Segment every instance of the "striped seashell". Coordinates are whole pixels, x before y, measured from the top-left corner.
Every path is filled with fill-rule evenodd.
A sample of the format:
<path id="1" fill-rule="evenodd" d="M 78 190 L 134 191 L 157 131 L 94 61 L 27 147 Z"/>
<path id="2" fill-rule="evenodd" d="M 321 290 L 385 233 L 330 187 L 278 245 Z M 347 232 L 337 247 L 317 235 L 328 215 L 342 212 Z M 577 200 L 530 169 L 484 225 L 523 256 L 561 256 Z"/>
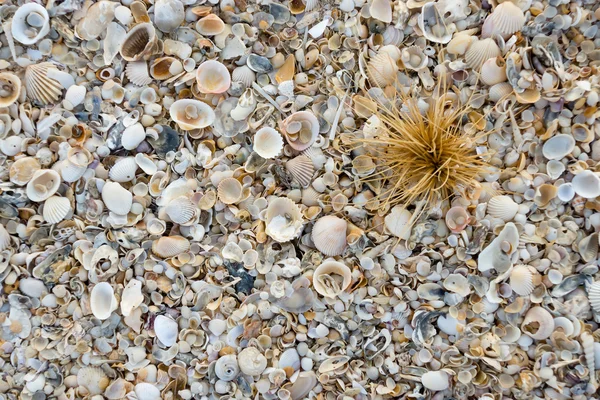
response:
<path id="1" fill-rule="evenodd" d="M 4 225 L 0 224 L 0 251 L 4 251 L 5 250 L 11 246 L 11 236 L 4 226 Z"/>
<path id="2" fill-rule="evenodd" d="M 383 52 L 378 54 L 370 60 L 367 66 L 367 74 L 372 83 L 383 88 L 393 83 L 397 78 L 398 67 L 396 61 L 387 53 Z"/>
<path id="3" fill-rule="evenodd" d="M 597 281 L 590 285 L 588 289 L 588 298 L 591 306 L 595 312 L 600 314 L 600 281 Z"/>
<path id="4" fill-rule="evenodd" d="M 487 208 L 487 212 L 492 216 L 501 219 L 506 222 L 512 220 L 518 212 L 519 206 L 511 197 L 503 195 L 498 196 L 494 196 L 488 201 Z"/>
<path id="5" fill-rule="evenodd" d="M 81 178 L 85 173 L 87 166 L 77 165 L 68 160 L 64 160 L 57 164 L 57 168 L 59 168 L 61 176 L 65 182 L 70 183 L 75 182 Z"/>
<path id="6" fill-rule="evenodd" d="M 62 197 L 56 196 L 52 196 L 44 202 L 43 213 L 44 220 L 49 223 L 55 224 L 65 219 L 68 214 L 72 211 L 71 205 L 69 199 Z"/>
<path id="7" fill-rule="evenodd" d="M 507 82 L 504 82 L 493 85 L 489 90 L 488 96 L 491 101 L 496 102 L 500 101 L 501 99 L 506 98 L 513 92 L 513 87 Z"/>
<path id="8" fill-rule="evenodd" d="M 525 265 L 516 265 L 510 274 L 510 285 L 513 291 L 520 296 L 528 296 L 532 292 L 534 288 L 533 281 L 533 275 L 529 269 L 529 267 Z"/>
<path id="9" fill-rule="evenodd" d="M 28 66 L 25 70 L 25 85 L 28 97 L 43 104 L 49 104 L 58 101 L 62 94 L 63 86 L 59 81 L 48 76 L 49 70 L 53 69 L 58 71 L 53 63 L 45 62 Z"/>
<path id="10" fill-rule="evenodd" d="M 250 87 L 256 78 L 256 73 L 250 69 L 247 65 L 243 65 L 234 69 L 231 76 L 231 80 L 234 82 L 239 82 L 243 83 L 245 87 Z"/>
<path id="11" fill-rule="evenodd" d="M 488 38 L 488 39 L 479 40 L 472 43 L 467 50 L 465 54 L 465 61 L 469 67 L 475 70 L 479 70 L 485 61 L 495 57 L 501 56 L 501 51 L 499 47 L 496 42 L 492 39 Z"/>
<path id="12" fill-rule="evenodd" d="M 308 187 L 302 190 L 302 204 L 303 204 L 309 207 L 314 206 L 318 206 L 319 204 L 319 198 L 322 194 L 316 190 L 311 186 Z"/>
<path id="13" fill-rule="evenodd" d="M 134 62 L 128 62 L 125 70 L 125 74 L 128 79 L 135 85 L 140 86 L 144 86 L 148 85 L 153 81 L 149 74 L 147 62 L 145 61 L 136 61 Z"/>
<path id="14" fill-rule="evenodd" d="M 522 29 L 526 21 L 526 18 L 523 11 L 515 4 L 509 1 L 506 1 L 496 6 L 491 14 L 487 17 L 482 27 L 482 31 L 481 36 L 484 38 L 489 38 L 496 34 L 500 34 L 504 39 L 508 39 L 512 35 Z"/>
<path id="15" fill-rule="evenodd" d="M 330 215 L 320 218 L 314 225 L 312 231 L 312 239 L 315 246 L 319 251 L 328 256 L 334 256 L 341 255 L 347 247 L 347 237 L 346 233 L 347 227 L 347 222 L 340 218 Z"/>
<path id="16" fill-rule="evenodd" d="M 321 0 L 307 0 L 305 1 L 306 7 L 304 11 L 307 12 L 314 10 L 315 10 L 319 7 L 320 1 Z"/>
<path id="17" fill-rule="evenodd" d="M 117 182 L 127 182 L 132 181 L 135 177 L 135 173 L 138 167 L 138 166 L 134 157 L 126 157 L 117 161 L 112 167 L 109 171 L 109 177 L 112 181 Z"/>
<path id="18" fill-rule="evenodd" d="M 243 190 L 243 186 L 237 179 L 233 178 L 225 178 L 218 184 L 217 191 L 219 200 L 225 204 L 233 204 L 240 200 L 242 196 Z"/>
<path id="19" fill-rule="evenodd" d="M 175 199 L 170 202 L 165 208 L 166 213 L 173 222 L 179 224 L 183 224 L 188 222 L 193 219 L 196 214 L 197 208 L 195 204 L 186 197 L 181 196 Z"/>
<path id="20" fill-rule="evenodd" d="M 305 155 L 301 155 L 286 162 L 285 166 L 287 170 L 297 183 L 304 188 L 308 187 L 311 183 L 314 172 L 315 171 L 313 163 L 309 157 Z"/>
<path id="21" fill-rule="evenodd" d="M 154 241 L 152 246 L 152 250 L 154 254 L 162 258 L 170 258 L 175 256 L 181 253 L 187 252 L 190 248 L 190 242 L 185 238 L 181 236 L 166 236 Z"/>
<path id="22" fill-rule="evenodd" d="M 596 347 L 595 340 L 593 335 L 586 331 L 580 335 L 583 352 L 585 357 L 586 365 L 589 371 L 590 383 L 594 388 L 597 387 L 596 374 L 595 375 L 596 365 Z"/>

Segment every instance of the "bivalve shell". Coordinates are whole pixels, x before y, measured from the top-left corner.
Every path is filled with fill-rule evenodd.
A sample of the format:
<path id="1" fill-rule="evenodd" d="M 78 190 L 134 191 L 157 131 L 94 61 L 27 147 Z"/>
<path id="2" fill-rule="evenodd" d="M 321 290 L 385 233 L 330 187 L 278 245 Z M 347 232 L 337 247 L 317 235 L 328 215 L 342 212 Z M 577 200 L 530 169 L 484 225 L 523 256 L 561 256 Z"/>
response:
<path id="1" fill-rule="evenodd" d="M 492 13 L 487 17 L 482 27 L 482 37 L 489 38 L 496 34 L 498 34 L 505 39 L 509 38 L 513 34 L 520 31 L 524 26 L 526 19 L 522 10 L 516 5 L 510 1 L 504 1 L 496 6 Z"/>
<path id="2" fill-rule="evenodd" d="M 49 223 L 55 224 L 65 219 L 67 215 L 72 212 L 70 200 L 64 197 L 51 196 L 44 202 L 43 213 L 44 220 Z"/>
<path id="3" fill-rule="evenodd" d="M 190 200 L 186 197 L 181 196 L 175 199 L 170 202 L 165 208 L 166 213 L 173 222 L 179 224 L 184 224 L 188 222 L 193 219 L 196 215 L 197 209 L 196 205 Z"/>
<path id="4" fill-rule="evenodd" d="M 11 73 L 6 72 L 2 72 L 0 75 L 0 107 L 7 107 L 14 103 L 18 98 L 20 94 L 21 90 L 21 80 L 15 75 Z"/>
<path id="5" fill-rule="evenodd" d="M 40 202 L 44 201 L 57 192 L 58 189 L 61 183 L 61 178 L 58 172 L 47 169 L 43 169 L 35 172 L 27 185 L 26 192 L 28 199 L 35 202 Z"/>
<path id="6" fill-rule="evenodd" d="M 153 81 L 149 74 L 147 62 L 145 61 L 136 61 L 134 62 L 128 62 L 125 70 L 125 74 L 127 78 L 135 85 L 140 86 L 145 86 L 149 85 Z"/>
<path id="7" fill-rule="evenodd" d="M 387 230 L 395 236 L 401 239 L 408 240 L 410 236 L 411 232 L 411 224 L 412 214 L 402 206 L 395 206 L 391 211 L 384 219 L 385 226 Z"/>
<path id="8" fill-rule="evenodd" d="M 344 263 L 334 261 L 323 262 L 314 272 L 313 277 L 313 286 L 318 293 L 325 297 L 331 298 L 335 298 L 345 290 L 347 289 L 351 282 L 352 278 L 350 269 Z"/>
<path id="9" fill-rule="evenodd" d="M 590 199 L 600 196 L 600 178 L 597 173 L 589 170 L 585 170 L 580 172 L 573 178 L 572 182 L 572 186 L 574 190 L 579 196 Z"/>
<path id="10" fill-rule="evenodd" d="M 269 202 L 266 212 L 266 224 L 265 233 L 276 241 L 282 243 L 292 240 L 299 236 L 303 228 L 304 223 L 302 213 L 299 207 L 291 200 L 287 198 L 272 198 Z"/>
<path id="11" fill-rule="evenodd" d="M 233 204 L 237 202 L 241 199 L 243 192 L 243 185 L 237 179 L 233 178 L 225 178 L 218 184 L 217 191 L 219 200 L 225 204 Z"/>
<path id="12" fill-rule="evenodd" d="M 447 372 L 443 371 L 429 371 L 421 376 L 421 382 L 426 389 L 433 391 L 443 391 L 449 388 L 449 376 Z"/>
<path id="13" fill-rule="evenodd" d="M 119 215 L 127 215 L 131 209 L 133 201 L 132 193 L 125 189 L 118 182 L 106 182 L 102 190 L 102 199 L 107 208 L 112 212 Z"/>
<path id="14" fill-rule="evenodd" d="M 312 161 L 307 155 L 301 155 L 287 161 L 285 165 L 288 172 L 298 184 L 304 188 L 308 187 L 311 184 L 315 169 L 314 165 Z"/>
<path id="15" fill-rule="evenodd" d="M 136 148 L 140 143 L 144 141 L 146 134 L 144 126 L 138 122 L 128 127 L 123 131 L 121 139 L 121 143 L 124 149 L 128 150 L 132 150 Z"/>
<path id="16" fill-rule="evenodd" d="M 188 99 L 184 99 L 173 102 L 169 110 L 170 116 L 177 124 L 181 129 L 186 131 L 204 128 L 212 124 L 215 120 L 215 114 L 212 108 L 205 103 L 198 100 Z"/>
<path id="17" fill-rule="evenodd" d="M 517 203 L 509 196 L 503 195 L 498 196 L 493 196 L 488 202 L 487 206 L 487 210 L 488 214 L 496 218 L 502 219 L 504 221 L 511 221 L 516 215 L 518 211 L 519 207 Z"/>
<path id="18" fill-rule="evenodd" d="M 575 147 L 576 141 L 571 135 L 563 134 L 558 135 L 554 136 L 545 142 L 542 148 L 542 152 L 545 158 L 549 160 L 559 160 L 563 158 L 572 152 Z"/>
<path id="19" fill-rule="evenodd" d="M 281 154 L 284 144 L 282 137 L 277 130 L 269 127 L 263 127 L 257 131 L 254 137 L 254 144 L 253 148 L 256 153 L 263 158 L 268 159 L 274 158 Z"/>
<path id="20" fill-rule="evenodd" d="M 484 62 L 492 58 L 501 56 L 501 51 L 497 43 L 492 39 L 488 38 L 488 39 L 479 40 L 472 43 L 471 44 L 465 54 L 465 60 L 469 67 L 475 70 L 479 70 L 482 66 Z"/>
<path id="21" fill-rule="evenodd" d="M 138 167 L 135 157 L 126 157 L 117 161 L 109 171 L 109 177 L 112 181 L 117 182 L 127 182 L 132 181 L 135 177 L 135 173 Z"/>
<path id="22" fill-rule="evenodd" d="M 43 104 L 50 104 L 55 102 L 62 96 L 63 85 L 57 80 L 49 76 L 49 72 L 52 70 L 57 70 L 53 63 L 45 62 L 44 63 L 36 64 L 28 66 L 25 71 L 25 85 L 28 97 Z"/>
<path id="23" fill-rule="evenodd" d="M 335 216 L 323 216 L 314 225 L 312 231 L 312 239 L 315 246 L 319 251 L 328 256 L 337 256 L 343 253 L 347 246 L 347 236 L 346 234 L 348 225 L 346 221 Z"/>
<path id="24" fill-rule="evenodd" d="M 164 346 L 169 347 L 173 346 L 176 343 L 179 330 L 177 322 L 171 318 L 162 315 L 158 315 L 154 321 L 154 329 L 157 337 Z"/>
<path id="25" fill-rule="evenodd" d="M 225 24 L 222 19 L 218 16 L 214 14 L 210 14 L 197 21 L 196 26 L 196 30 L 201 34 L 205 36 L 215 36 L 221 34 L 225 29 Z"/>
<path id="26" fill-rule="evenodd" d="M 231 85 L 231 76 L 226 66 L 220 62 L 215 60 L 209 60 L 202 63 L 198 68 L 196 74 L 196 81 L 198 86 L 198 90 L 202 93 L 209 94 L 219 94 L 228 90 Z"/>
<path id="27" fill-rule="evenodd" d="M 533 275 L 528 266 L 524 265 L 518 265 L 513 268 L 510 274 L 510 285 L 512 289 L 517 295 L 522 296 L 528 296 L 532 292 L 534 288 L 533 281 Z"/>
<path id="28" fill-rule="evenodd" d="M 256 78 L 256 73 L 250 69 L 247 65 L 243 65 L 238 67 L 234 69 L 231 75 L 232 82 L 241 82 L 246 87 L 250 87 Z"/>
<path id="29" fill-rule="evenodd" d="M 588 289 L 588 297 L 590 304 L 592 308 L 596 313 L 600 314 L 600 281 L 591 284 Z"/>
<path id="30" fill-rule="evenodd" d="M 27 184 L 31 179 L 36 171 L 40 170 L 41 166 L 39 162 L 36 158 L 32 157 L 24 157 L 17 160 L 11 165 L 9 169 L 9 173 L 10 181 L 16 185 L 23 186 Z"/>
<path id="31" fill-rule="evenodd" d="M 175 256 L 179 254 L 187 252 L 190 248 L 190 242 L 185 238 L 181 236 L 164 236 L 154 242 L 152 246 L 152 250 L 154 254 L 162 258 L 170 258 Z"/>
<path id="32" fill-rule="evenodd" d="M 93 287 L 90 296 L 90 307 L 95 317 L 101 320 L 105 320 L 109 318 L 113 311 L 117 309 L 117 300 L 114 295 L 114 291 L 109 282 L 100 282 Z"/>
<path id="33" fill-rule="evenodd" d="M 85 388 L 90 395 L 99 395 L 103 393 L 110 383 L 110 380 L 102 369 L 97 367 L 82 367 L 77 373 L 77 384 L 82 387 Z"/>

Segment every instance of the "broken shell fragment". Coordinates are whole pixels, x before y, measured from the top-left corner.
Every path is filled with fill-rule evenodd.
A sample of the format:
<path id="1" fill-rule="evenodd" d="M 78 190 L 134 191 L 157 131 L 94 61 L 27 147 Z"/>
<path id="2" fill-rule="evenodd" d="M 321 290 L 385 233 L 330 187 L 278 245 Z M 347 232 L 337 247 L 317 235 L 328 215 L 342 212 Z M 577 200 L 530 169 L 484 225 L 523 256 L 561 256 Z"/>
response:
<path id="1" fill-rule="evenodd" d="M 6 72 L 2 72 L 0 75 L 0 107 L 7 107 L 14 103 L 18 98 L 20 94 L 21 90 L 21 80 L 15 75 L 11 73 Z"/>
<path id="2" fill-rule="evenodd" d="M 49 17 L 47 10 L 42 5 L 32 2 L 30 3 L 24 4 L 17 9 L 13 17 L 11 25 L 11 30 L 13 38 L 22 44 L 29 45 L 36 43 L 48 34 L 50 28 Z"/>
<path id="3" fill-rule="evenodd" d="M 324 297 L 335 298 L 348 288 L 351 282 L 351 271 L 345 264 L 334 261 L 327 261 L 318 266 L 313 275 L 313 285 L 316 291 Z"/>
<path id="4" fill-rule="evenodd" d="M 301 233 L 304 224 L 302 214 L 300 208 L 291 200 L 287 198 L 275 198 L 270 200 L 266 212 L 265 233 L 277 242 L 284 243 L 296 238 Z"/>

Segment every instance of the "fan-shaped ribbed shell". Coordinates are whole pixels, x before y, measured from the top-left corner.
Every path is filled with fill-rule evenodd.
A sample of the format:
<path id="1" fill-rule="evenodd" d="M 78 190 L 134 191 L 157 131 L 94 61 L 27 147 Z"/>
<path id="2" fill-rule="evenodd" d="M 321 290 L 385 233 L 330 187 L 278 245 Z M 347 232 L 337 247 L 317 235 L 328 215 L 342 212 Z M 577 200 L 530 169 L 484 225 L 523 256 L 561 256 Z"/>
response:
<path id="1" fill-rule="evenodd" d="M 256 73 L 250 69 L 247 65 L 243 65 L 238 67 L 234 69 L 231 75 L 232 82 L 239 82 L 243 83 L 246 87 L 250 87 L 256 78 Z"/>
<path id="2" fill-rule="evenodd" d="M 313 286 L 318 293 L 325 297 L 331 298 L 335 298 L 345 290 L 351 284 L 352 277 L 350 268 L 341 262 L 333 261 L 329 261 L 323 263 L 316 268 L 313 275 Z"/>
<path id="3" fill-rule="evenodd" d="M 44 202 L 43 213 L 44 220 L 51 224 L 55 224 L 63 220 L 72 210 L 71 205 L 69 199 L 62 197 L 52 196 Z"/>
<path id="4" fill-rule="evenodd" d="M 233 204 L 240 200 L 242 196 L 243 190 L 243 186 L 237 179 L 233 178 L 224 178 L 218 185 L 217 191 L 219 200 L 225 204 Z"/>
<path id="5" fill-rule="evenodd" d="M 334 256 L 341 255 L 346 248 L 347 244 L 346 234 L 347 226 L 347 222 L 340 218 L 333 216 L 325 216 L 321 218 L 314 224 L 312 232 L 312 239 L 315 246 L 319 251 L 328 256 Z"/>
<path id="6" fill-rule="evenodd" d="M 274 158 L 281 154 L 284 144 L 282 136 L 276 129 L 269 127 L 263 127 L 257 131 L 254 137 L 253 149 L 257 154 L 263 158 L 268 159 Z"/>
<path id="7" fill-rule="evenodd" d="M 510 1 L 505 1 L 497 5 L 491 14 L 486 19 L 482 27 L 482 37 L 487 38 L 491 37 L 495 34 L 500 34 L 505 40 L 513 34 L 520 31 L 523 27 L 526 21 L 523 11 L 516 5 Z"/>
<path id="8" fill-rule="evenodd" d="M 63 85 L 56 80 L 48 76 L 48 70 L 57 68 L 52 63 L 47 62 L 28 66 L 25 70 L 25 85 L 28 97 L 43 104 L 48 104 L 56 102 L 62 96 Z"/>
<path id="9" fill-rule="evenodd" d="M 134 62 L 128 62 L 125 70 L 125 74 L 129 80 L 135 85 L 140 86 L 145 86 L 149 85 L 153 81 L 149 74 L 147 62 L 145 61 L 136 61 Z"/>
<path id="10" fill-rule="evenodd" d="M 0 251 L 3 251 L 11 246 L 11 236 L 4 226 L 4 225 L 0 224 Z"/>
<path id="11" fill-rule="evenodd" d="M 78 370 L 77 377 L 77 384 L 85 388 L 92 395 L 99 395 L 103 393 L 106 388 L 110 384 L 110 380 L 101 368 L 95 367 L 84 367 Z"/>
<path id="12" fill-rule="evenodd" d="M 124 215 L 128 214 L 131 208 L 133 200 L 132 193 L 125 189 L 118 182 L 106 182 L 102 190 L 102 199 L 107 208 L 112 212 L 119 215 Z"/>
<path id="13" fill-rule="evenodd" d="M 41 166 L 37 159 L 33 157 L 24 157 L 15 161 L 11 166 L 9 170 L 10 181 L 15 184 L 21 186 L 26 185 L 32 177 L 35 172 L 41 169 Z"/>
<path id="14" fill-rule="evenodd" d="M 129 182 L 135 178 L 135 173 L 138 167 L 138 166 L 134 157 L 126 157 L 117 161 L 109 171 L 109 177 L 112 181 L 117 182 Z"/>
<path id="15" fill-rule="evenodd" d="M 513 219 L 517 213 L 519 208 L 518 204 L 509 196 L 502 195 L 500 196 L 494 196 L 488 201 L 487 210 L 488 214 L 494 217 L 499 218 L 505 221 L 509 221 Z"/>
<path id="16" fill-rule="evenodd" d="M 286 169 L 298 184 L 305 188 L 309 186 L 312 181 L 313 174 L 315 169 L 312 160 L 308 156 L 304 155 L 300 155 L 286 162 Z"/>
<path id="17" fill-rule="evenodd" d="M 383 88 L 393 83 L 397 78 L 398 67 L 397 64 L 397 60 L 394 60 L 387 52 L 381 52 L 369 61 L 367 68 L 367 74 L 372 83 Z"/>
<path id="18" fill-rule="evenodd" d="M 1 93 L 0 102 L 0 107 L 7 107 L 14 103 L 18 98 L 20 94 L 21 88 L 21 80 L 15 75 L 11 73 L 6 72 L 2 72 L 0 75 L 0 88 L 2 89 Z"/>
<path id="19" fill-rule="evenodd" d="M 190 242 L 185 237 L 179 236 L 166 236 L 154 241 L 152 246 L 152 250 L 154 254 L 162 258 L 170 258 L 175 256 L 181 253 L 187 252 L 190 248 Z"/>
<path id="20" fill-rule="evenodd" d="M 173 222 L 179 224 L 183 224 L 190 221 L 195 216 L 197 207 L 192 201 L 187 198 L 182 196 L 175 199 L 169 202 L 165 209 L 166 213 Z"/>
<path id="21" fill-rule="evenodd" d="M 57 171 L 46 169 L 35 171 L 32 179 L 27 183 L 26 193 L 29 200 L 36 202 L 44 201 L 54 194 L 58 189 L 61 183 L 61 177 Z"/>
<path id="22" fill-rule="evenodd" d="M 136 61 L 149 58 L 156 50 L 157 40 L 155 29 L 152 23 L 142 23 L 137 25 L 129 31 L 120 48 L 120 55 L 127 61 Z"/>
<path id="23" fill-rule="evenodd" d="M 589 289 L 588 290 L 588 298 L 591 306 L 596 313 L 600 314 L 600 281 L 597 281 L 590 285 Z"/>
<path id="24" fill-rule="evenodd" d="M 513 87 L 507 82 L 504 82 L 493 85 L 489 90 L 489 94 L 488 94 L 490 101 L 497 102 L 504 98 L 507 98 L 513 91 Z"/>
<path id="25" fill-rule="evenodd" d="M 59 169 L 63 180 L 68 183 L 76 182 L 78 180 L 84 175 L 87 168 L 86 166 L 77 165 L 68 160 L 64 160 L 59 163 L 55 164 L 55 168 Z"/>
<path id="26" fill-rule="evenodd" d="M 472 43 L 469 47 L 465 54 L 465 60 L 469 67 L 475 70 L 479 70 L 485 61 L 491 58 L 501 56 L 501 51 L 499 47 L 496 42 L 492 39 L 487 39 L 479 40 Z"/>
<path id="27" fill-rule="evenodd" d="M 520 296 L 528 296 L 532 292 L 534 288 L 533 281 L 533 275 L 527 266 L 523 265 L 518 265 L 513 268 L 510 274 L 510 285 L 513 291 Z"/>

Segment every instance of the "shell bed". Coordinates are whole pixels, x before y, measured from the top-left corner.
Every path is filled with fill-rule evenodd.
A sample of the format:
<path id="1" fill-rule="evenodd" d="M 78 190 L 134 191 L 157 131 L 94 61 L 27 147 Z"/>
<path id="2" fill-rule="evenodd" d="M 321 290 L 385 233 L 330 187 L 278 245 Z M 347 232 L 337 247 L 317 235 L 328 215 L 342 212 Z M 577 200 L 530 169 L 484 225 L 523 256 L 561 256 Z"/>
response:
<path id="1" fill-rule="evenodd" d="M 7 0 L 0 2 L 0 400 L 382 400 L 386 399 L 583 400 L 598 398 L 600 362 L 600 118 L 600 2 L 593 0 L 101 0 Z"/>

